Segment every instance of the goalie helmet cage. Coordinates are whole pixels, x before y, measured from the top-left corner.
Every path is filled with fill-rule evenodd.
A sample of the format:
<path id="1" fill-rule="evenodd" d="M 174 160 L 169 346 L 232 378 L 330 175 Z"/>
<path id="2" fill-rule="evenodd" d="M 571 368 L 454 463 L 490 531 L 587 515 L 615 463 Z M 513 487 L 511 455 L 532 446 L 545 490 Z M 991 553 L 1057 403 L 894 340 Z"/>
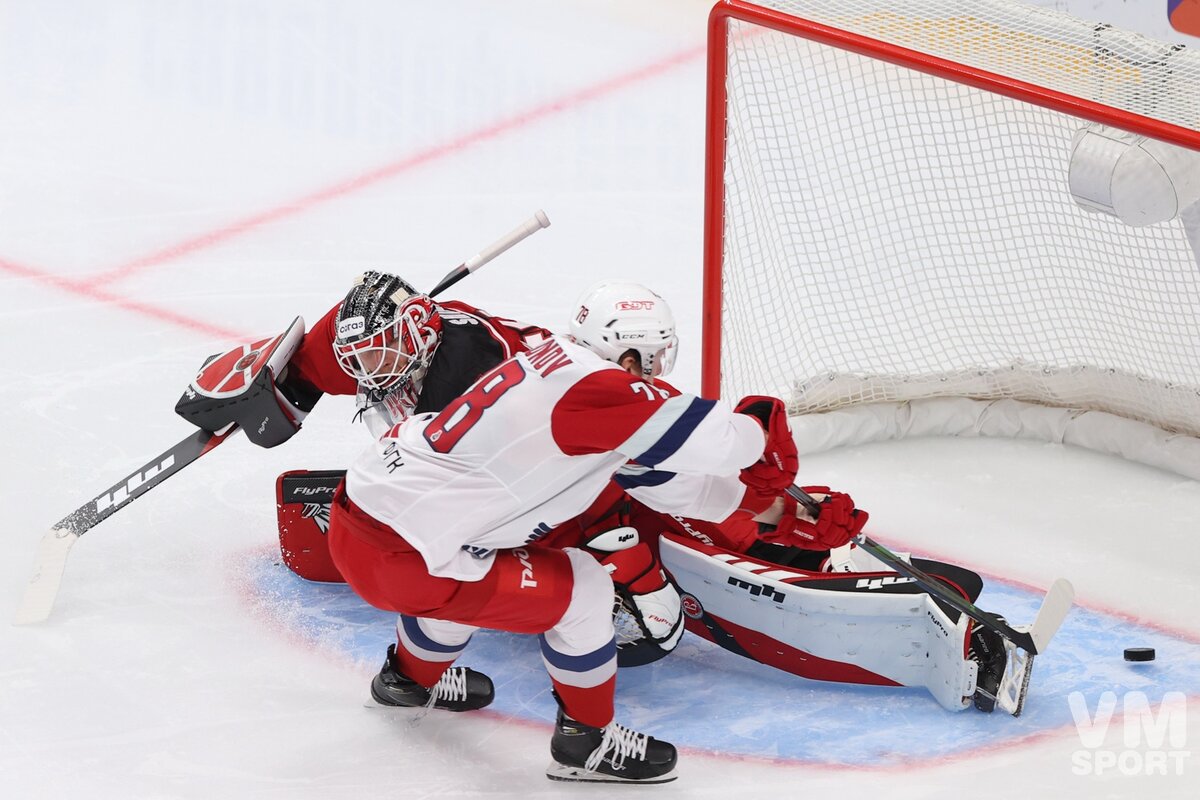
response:
<path id="1" fill-rule="evenodd" d="M 1026 436 L 1073 443 L 1200 477 L 1200 53 L 1045 9 L 998 0 L 770 0 L 760 3 L 719 2 L 710 13 L 702 392 L 709 397 L 762 393 L 784 397 L 797 420 L 802 451 L 918 434 Z"/>

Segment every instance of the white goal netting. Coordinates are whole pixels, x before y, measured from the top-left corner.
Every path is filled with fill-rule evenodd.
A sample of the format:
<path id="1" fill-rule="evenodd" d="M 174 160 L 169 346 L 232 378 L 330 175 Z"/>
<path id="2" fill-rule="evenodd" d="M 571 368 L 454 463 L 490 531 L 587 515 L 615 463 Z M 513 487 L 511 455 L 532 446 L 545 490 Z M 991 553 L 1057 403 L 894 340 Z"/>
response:
<path id="1" fill-rule="evenodd" d="M 1200 432 L 1200 153 L 1200 91 L 1200 54 L 1042 9 L 991 0 L 774 0 L 761 4 L 789 15 L 963 65 L 965 76 L 1000 77 L 1011 95 L 1049 90 L 1051 103 L 1063 109 L 1062 96 L 1080 98 L 1090 119 L 897 64 L 895 52 L 866 55 L 738 18 L 728 21 L 724 111 L 721 394 L 770 393 L 788 399 L 794 413 L 822 412 L 857 404 L 900 403 L 943 397 L 1020 401 L 1117 415 L 1192 438 Z M 1124 112 L 1167 123 L 1174 144 L 1137 136 Z"/>

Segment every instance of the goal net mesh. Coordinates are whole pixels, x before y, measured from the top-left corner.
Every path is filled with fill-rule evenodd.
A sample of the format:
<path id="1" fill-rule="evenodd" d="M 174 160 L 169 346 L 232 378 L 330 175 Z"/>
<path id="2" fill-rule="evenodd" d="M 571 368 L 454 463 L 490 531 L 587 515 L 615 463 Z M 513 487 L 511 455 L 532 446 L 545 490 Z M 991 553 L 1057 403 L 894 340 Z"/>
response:
<path id="1" fill-rule="evenodd" d="M 1200 266 L 1181 218 L 1141 227 L 1079 207 L 1067 185 L 1073 138 L 1088 122 L 1069 114 L 736 18 L 727 27 L 720 371 L 723 396 L 768 392 L 788 399 L 792 413 L 823 411 L 848 405 L 947 396 L 1002 398 L 1113 413 L 1193 436 L 1200 435 Z M 1195 130 L 1200 127 L 1200 54 L 1042 9 L 1005 2 L 946 0 L 776 0 L 763 6 L 977 69 Z"/>

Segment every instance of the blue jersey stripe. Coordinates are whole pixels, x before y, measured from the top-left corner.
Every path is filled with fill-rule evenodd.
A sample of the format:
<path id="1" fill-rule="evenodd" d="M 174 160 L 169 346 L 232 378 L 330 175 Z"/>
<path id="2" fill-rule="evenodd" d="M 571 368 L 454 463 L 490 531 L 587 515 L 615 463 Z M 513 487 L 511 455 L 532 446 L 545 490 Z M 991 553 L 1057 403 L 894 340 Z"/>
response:
<path id="1" fill-rule="evenodd" d="M 436 653 L 459 654 L 465 649 L 466 643 L 448 646 L 439 643 L 430 638 L 419 626 L 417 618 L 404 615 L 400 615 L 401 623 L 405 634 L 414 644 L 424 650 Z"/>
<path id="2" fill-rule="evenodd" d="M 540 644 L 543 656 L 548 663 L 559 669 L 570 672 L 582 673 L 603 666 L 616 657 L 616 648 L 615 637 L 606 644 L 591 653 L 575 656 L 567 655 L 553 649 L 547 642 L 544 635 L 539 635 Z"/>
<path id="3" fill-rule="evenodd" d="M 694 398 L 690 404 L 657 441 L 642 453 L 634 457 L 635 461 L 645 466 L 653 467 L 675 454 L 686 441 L 715 405 L 715 401 L 698 398 Z"/>
<path id="4" fill-rule="evenodd" d="M 654 470 L 648 470 L 643 472 L 627 473 L 618 472 L 614 477 L 614 481 L 623 489 L 629 489 L 662 485 L 677 475 L 673 472 Z"/>

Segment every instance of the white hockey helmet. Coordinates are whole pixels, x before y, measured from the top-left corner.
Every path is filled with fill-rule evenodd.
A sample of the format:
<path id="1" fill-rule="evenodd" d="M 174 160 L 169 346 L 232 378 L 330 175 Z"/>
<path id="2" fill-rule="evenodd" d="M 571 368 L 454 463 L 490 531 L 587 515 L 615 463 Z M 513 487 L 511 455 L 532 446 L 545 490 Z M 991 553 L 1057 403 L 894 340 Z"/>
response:
<path id="1" fill-rule="evenodd" d="M 678 345 L 673 314 L 664 299 L 641 284 L 623 281 L 604 281 L 594 285 L 580 296 L 569 324 L 570 337 L 577 343 L 591 350 L 606 360 L 619 364 L 622 356 L 632 350 L 640 357 L 643 377 L 648 380 L 668 374 L 673 367 Z"/>

